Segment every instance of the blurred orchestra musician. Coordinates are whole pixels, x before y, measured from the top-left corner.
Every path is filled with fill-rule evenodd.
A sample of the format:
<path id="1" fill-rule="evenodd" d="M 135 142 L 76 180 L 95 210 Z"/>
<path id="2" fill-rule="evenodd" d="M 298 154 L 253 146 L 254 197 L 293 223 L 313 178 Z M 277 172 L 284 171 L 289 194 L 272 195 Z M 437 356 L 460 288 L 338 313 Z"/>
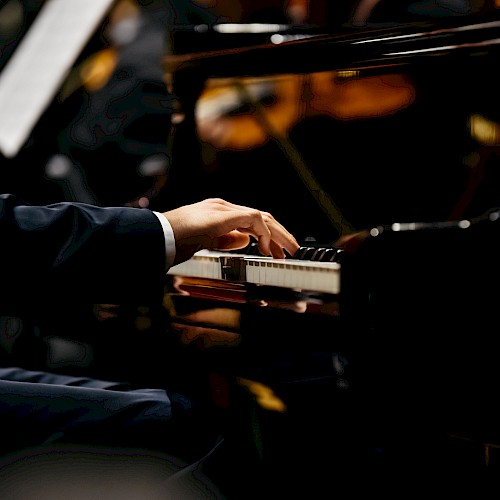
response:
<path id="1" fill-rule="evenodd" d="M 99 205 L 118 205 L 147 206 L 164 184 L 169 166 L 169 142 L 170 120 L 176 99 L 167 91 L 160 62 L 165 52 L 168 7 L 163 1 L 142 2 L 138 0 L 115 0 L 112 4 L 101 24 L 85 46 L 65 78 L 55 97 L 35 125 L 29 138 L 14 158 L 1 158 L 9 175 L 4 181 L 9 190 L 36 204 L 63 200 L 88 202 Z M 44 1 L 7 0 L 0 5 L 5 25 L 9 21 L 12 26 L 4 31 L 6 37 L 13 32 L 27 32 L 34 18 L 43 10 Z M 10 35 L 2 54 L 3 65 L 14 52 L 21 37 Z M 26 182 L 26 178 L 37 179 L 38 189 L 31 183 Z"/>
<path id="2" fill-rule="evenodd" d="M 59 151 L 80 167 L 99 204 L 104 205 L 126 204 L 133 206 L 148 206 L 165 182 L 169 165 L 169 154 L 168 145 L 171 114 L 175 104 L 175 98 L 168 93 L 163 78 L 160 62 L 165 51 L 166 35 L 166 8 L 159 3 L 150 3 L 148 7 L 135 0 L 120 0 L 115 3 L 107 18 L 103 31 L 104 47 L 92 54 L 75 68 L 61 91 L 62 99 L 68 101 L 67 107 L 74 106 L 75 112 L 68 124 L 58 135 Z"/>

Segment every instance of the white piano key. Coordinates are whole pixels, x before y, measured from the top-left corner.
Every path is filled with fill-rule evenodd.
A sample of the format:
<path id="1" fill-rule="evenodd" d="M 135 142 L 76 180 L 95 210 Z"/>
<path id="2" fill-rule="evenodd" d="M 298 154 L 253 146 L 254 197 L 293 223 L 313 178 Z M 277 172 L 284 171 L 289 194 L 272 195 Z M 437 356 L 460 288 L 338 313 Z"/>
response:
<path id="1" fill-rule="evenodd" d="M 273 259 L 269 257 L 249 256 L 241 254 L 232 254 L 204 250 L 196 253 L 190 260 L 172 267 L 167 274 L 173 274 L 196 277 L 216 279 L 223 279 L 224 275 L 222 271 L 223 257 L 230 255 L 241 257 L 244 263 L 244 274 L 238 274 L 240 270 L 239 265 L 241 260 L 237 259 L 237 267 L 234 273 L 237 281 L 245 281 L 255 284 L 266 285 L 311 291 L 338 294 L 340 290 L 340 264 L 333 262 L 306 261 L 290 259 Z"/>

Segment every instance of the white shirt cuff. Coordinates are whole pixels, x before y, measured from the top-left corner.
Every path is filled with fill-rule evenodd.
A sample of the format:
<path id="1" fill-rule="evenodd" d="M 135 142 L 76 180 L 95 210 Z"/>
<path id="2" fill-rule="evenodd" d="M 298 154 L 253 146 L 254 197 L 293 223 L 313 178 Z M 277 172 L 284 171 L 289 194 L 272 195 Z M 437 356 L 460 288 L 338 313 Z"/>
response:
<path id="1" fill-rule="evenodd" d="M 173 264 L 175 258 L 176 252 L 175 239 L 174 235 L 173 230 L 167 218 L 162 214 L 158 212 L 153 211 L 159 220 L 162 226 L 165 238 L 166 262 L 166 269 L 168 270 Z"/>

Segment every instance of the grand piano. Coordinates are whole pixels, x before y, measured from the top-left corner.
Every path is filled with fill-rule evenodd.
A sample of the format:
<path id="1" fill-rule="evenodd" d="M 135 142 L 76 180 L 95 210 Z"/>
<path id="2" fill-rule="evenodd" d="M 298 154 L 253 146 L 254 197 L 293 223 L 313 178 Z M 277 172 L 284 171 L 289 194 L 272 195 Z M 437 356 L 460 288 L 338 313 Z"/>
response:
<path id="1" fill-rule="evenodd" d="M 500 116 L 497 67 L 500 50 L 500 18 L 495 8 L 479 12 L 410 18 L 404 22 L 350 23 L 329 30 L 322 27 L 227 25 L 174 27 L 165 66 L 167 80 L 179 99 L 179 115 L 174 136 L 173 163 L 165 200 L 173 205 L 213 195 L 268 209 L 300 239 L 299 253 L 279 262 L 259 256 L 253 245 L 232 255 L 204 251 L 169 272 L 168 304 L 172 320 L 187 353 L 200 352 L 210 371 L 213 400 L 239 422 L 246 422 L 246 440 L 236 440 L 248 455 L 254 454 L 278 487 L 321 493 L 344 487 L 350 491 L 366 480 L 387 487 L 401 474 L 428 486 L 436 480 L 445 488 L 481 485 L 479 475 L 498 470 L 499 426 L 495 400 L 500 382 L 495 343 L 498 296 L 500 191 L 499 174 Z"/>

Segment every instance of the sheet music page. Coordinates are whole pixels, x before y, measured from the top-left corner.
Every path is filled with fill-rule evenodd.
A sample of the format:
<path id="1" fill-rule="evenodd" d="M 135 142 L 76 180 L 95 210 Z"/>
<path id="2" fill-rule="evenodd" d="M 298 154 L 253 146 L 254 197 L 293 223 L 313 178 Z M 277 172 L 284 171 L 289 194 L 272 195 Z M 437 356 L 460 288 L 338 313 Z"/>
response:
<path id="1" fill-rule="evenodd" d="M 107 12 L 114 0 L 47 0 L 39 14 L 0 74 L 0 151 L 7 157 L 14 157 L 22 147 L 42 114 L 53 99 L 79 54 Z"/>

